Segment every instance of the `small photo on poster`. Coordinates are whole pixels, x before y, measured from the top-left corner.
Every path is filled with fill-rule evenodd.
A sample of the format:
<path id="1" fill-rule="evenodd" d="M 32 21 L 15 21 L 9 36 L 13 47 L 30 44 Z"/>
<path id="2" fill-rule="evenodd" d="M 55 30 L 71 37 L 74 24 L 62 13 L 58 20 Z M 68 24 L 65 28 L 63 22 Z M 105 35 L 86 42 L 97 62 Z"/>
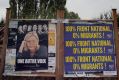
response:
<path id="1" fill-rule="evenodd" d="M 17 35 L 17 31 L 16 33 L 17 29 L 15 28 L 9 28 L 8 31 L 9 32 L 8 37 L 8 42 L 7 47 L 10 48 L 16 48 Z"/>
<path id="2" fill-rule="evenodd" d="M 16 56 L 17 54 L 16 61 L 16 69 L 14 70 L 19 71 L 27 71 L 25 70 L 29 71 L 34 70 L 32 71 L 37 70 L 44 70 L 48 69 L 48 22 L 46 21 L 22 21 L 18 22 L 17 40 L 17 47 Z"/>
<path id="3" fill-rule="evenodd" d="M 5 63 L 4 74 L 6 75 L 10 73 L 11 74 L 14 72 L 15 68 L 15 63 L 16 53 L 16 49 L 6 49 L 6 54 Z"/>
<path id="4" fill-rule="evenodd" d="M 17 31 L 18 21 L 11 21 L 9 22 L 8 35 L 8 41 L 7 48 L 14 49 L 12 48 L 16 48 L 17 36 Z"/>

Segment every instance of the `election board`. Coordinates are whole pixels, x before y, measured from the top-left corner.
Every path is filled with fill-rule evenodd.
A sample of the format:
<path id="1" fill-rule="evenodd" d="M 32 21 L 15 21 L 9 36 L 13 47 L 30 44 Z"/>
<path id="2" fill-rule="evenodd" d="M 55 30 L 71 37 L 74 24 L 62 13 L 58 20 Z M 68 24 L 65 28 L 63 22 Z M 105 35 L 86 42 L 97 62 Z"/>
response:
<path id="1" fill-rule="evenodd" d="M 111 22 L 96 22 L 98 23 L 92 22 L 76 22 L 78 23 L 73 22 L 71 23 L 69 22 L 64 24 L 64 76 L 67 77 L 94 77 L 109 76 L 113 76 L 117 75 L 116 66 L 115 48 L 114 34 L 114 30 L 113 23 Z"/>
<path id="2" fill-rule="evenodd" d="M 6 55 L 5 66 L 4 75 L 9 75 L 26 76 L 35 76 L 39 75 L 34 73 L 43 72 L 55 72 L 56 64 L 56 29 L 56 24 L 52 23 L 50 23 L 46 20 L 11 20 L 9 24 L 9 29 L 8 27 L 9 32 L 8 33 L 8 42 L 6 51 Z M 34 74 L 31 73 L 33 72 Z"/>

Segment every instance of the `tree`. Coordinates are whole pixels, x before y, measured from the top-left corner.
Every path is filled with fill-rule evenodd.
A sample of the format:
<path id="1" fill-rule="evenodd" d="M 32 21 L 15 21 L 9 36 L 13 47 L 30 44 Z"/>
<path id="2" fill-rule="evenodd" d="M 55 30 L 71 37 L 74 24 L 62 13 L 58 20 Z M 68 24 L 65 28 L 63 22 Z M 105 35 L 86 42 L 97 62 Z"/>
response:
<path id="1" fill-rule="evenodd" d="M 113 18 L 112 13 L 110 10 L 109 12 L 108 12 L 101 14 L 100 13 L 100 18 L 98 19 L 112 19 Z M 118 16 L 117 18 L 118 24 L 118 28 L 119 26 L 119 13 L 116 15 Z"/>
<path id="2" fill-rule="evenodd" d="M 67 0 L 40 0 L 40 15 L 41 13 L 40 17 L 43 18 L 47 18 L 45 19 L 49 18 L 47 19 L 52 18 L 56 18 L 56 11 L 61 9 L 65 9 L 66 1 Z M 44 13 L 45 13 L 45 14 L 44 15 Z"/>
<path id="3" fill-rule="evenodd" d="M 107 12 L 100 14 L 100 18 L 98 19 L 112 19 L 112 12 L 110 11 L 108 12 Z"/>
<path id="4" fill-rule="evenodd" d="M 37 4 L 36 6 L 36 0 L 10 0 L 9 2 L 11 10 L 11 17 L 14 18 L 35 18 L 36 16 L 36 8 Z"/>
<path id="5" fill-rule="evenodd" d="M 74 19 L 77 18 L 75 19 L 79 18 L 78 14 L 73 12 L 67 12 L 69 11 L 65 8 L 66 2 L 66 0 L 41 0 L 40 5 L 40 17 L 43 18 L 47 19 L 56 18 L 56 14 L 57 10 L 64 10 L 65 14 L 64 13 L 64 18 L 70 19 Z M 45 13 L 45 14 L 44 15 L 44 13 Z"/>
<path id="6" fill-rule="evenodd" d="M 17 4 L 15 0 L 10 0 L 9 2 L 11 10 L 11 17 L 13 18 L 17 18 Z"/>
<path id="7" fill-rule="evenodd" d="M 80 18 L 77 13 L 72 12 L 68 12 L 68 11 L 65 7 L 65 11 L 64 9 L 65 12 L 64 17 L 66 19 L 80 19 Z"/>
<path id="8" fill-rule="evenodd" d="M 65 8 L 66 2 L 66 0 L 10 0 L 10 5 L 12 14 L 11 15 L 12 18 L 26 18 L 24 19 L 28 18 L 26 19 L 31 18 L 37 18 L 35 19 L 39 18 L 46 19 L 56 18 L 56 14 L 57 10 L 61 9 L 65 10 L 65 18 L 72 18 L 70 19 L 75 18 L 80 18 L 77 16 L 79 15 L 73 12 L 67 12 L 69 11 Z"/>

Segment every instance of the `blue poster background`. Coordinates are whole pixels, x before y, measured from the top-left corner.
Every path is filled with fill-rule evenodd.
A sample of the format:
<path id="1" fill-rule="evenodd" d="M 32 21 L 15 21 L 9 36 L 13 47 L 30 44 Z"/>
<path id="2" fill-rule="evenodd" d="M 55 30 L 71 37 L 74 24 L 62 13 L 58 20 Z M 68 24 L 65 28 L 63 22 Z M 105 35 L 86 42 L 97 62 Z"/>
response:
<path id="1" fill-rule="evenodd" d="M 67 23 L 63 25 L 65 26 L 64 33 L 64 68 L 65 73 L 71 73 L 75 71 L 79 72 L 80 71 L 85 71 L 83 72 L 90 71 L 114 71 L 116 70 L 115 61 L 115 48 L 114 37 L 113 24 L 101 23 L 96 24 L 92 23 L 93 24 L 85 23 Z M 79 62 L 77 61 L 77 57 L 79 57 L 80 56 L 90 56 L 92 59 L 92 55 L 93 57 L 98 56 L 110 56 L 112 60 L 113 61 L 102 62 L 104 61 L 100 62 L 92 62 L 91 60 L 88 62 Z M 102 41 L 100 40 L 106 41 L 106 40 L 111 42 L 111 46 L 90 46 L 92 45 L 86 46 L 77 46 L 77 41 Z M 104 52 L 104 50 L 100 53 L 80 53 L 76 52 L 74 55 L 73 50 L 73 48 L 77 48 L 77 49 L 81 50 L 81 48 L 97 48 L 95 47 L 99 47 L 106 50 Z M 102 63 L 103 65 L 102 67 L 104 68 L 92 69 L 82 69 L 80 65 L 83 64 L 98 64 L 96 63 Z M 103 37 L 95 38 L 83 38 L 79 36 L 82 33 L 103 33 Z M 91 31 L 91 26 L 96 27 L 96 26 L 100 27 L 109 26 L 107 27 L 111 30 L 109 31 Z M 77 27 L 81 27 L 82 25 L 83 27 L 88 26 L 89 28 L 89 30 L 85 30 L 83 31 L 77 30 Z M 79 63 L 79 68 L 75 69 L 73 69 L 73 65 L 76 64 L 78 65 Z M 70 61 L 68 62 L 67 63 L 66 58 L 70 60 L 72 59 L 70 58 L 70 59 L 66 57 L 71 57 L 72 57 L 74 61 Z M 67 45 L 67 41 L 70 41 L 74 43 L 70 44 L 70 46 L 65 46 Z M 74 37 L 73 38 L 73 33 L 74 33 L 78 34 Z M 89 67 L 88 65 L 87 67 Z"/>

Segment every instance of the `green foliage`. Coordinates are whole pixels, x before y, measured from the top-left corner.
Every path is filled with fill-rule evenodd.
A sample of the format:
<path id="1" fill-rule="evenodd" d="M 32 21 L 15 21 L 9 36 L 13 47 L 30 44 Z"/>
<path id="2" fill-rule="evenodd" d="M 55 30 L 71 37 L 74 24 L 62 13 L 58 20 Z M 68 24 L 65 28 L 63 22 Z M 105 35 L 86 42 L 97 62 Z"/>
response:
<path id="1" fill-rule="evenodd" d="M 71 19 L 75 19 L 79 18 L 78 14 L 73 12 L 67 12 L 69 11 L 65 8 L 66 2 L 66 0 L 10 0 L 9 4 L 10 2 L 11 12 L 11 18 L 19 18 L 23 19 L 21 18 L 30 19 L 34 18 L 39 19 L 37 18 L 46 19 L 50 19 L 54 18 L 54 19 L 56 18 L 56 14 L 57 10 L 64 10 L 65 12 L 65 17 L 63 18 Z"/>
<path id="2" fill-rule="evenodd" d="M 15 0 L 9 0 L 9 2 L 11 10 L 11 16 L 12 18 L 16 18 L 17 16 L 17 11 L 16 13 L 17 9 L 17 5 Z"/>
<path id="3" fill-rule="evenodd" d="M 112 12 L 110 11 L 108 12 L 107 12 L 100 14 L 100 18 L 98 19 L 112 19 Z"/>
<path id="4" fill-rule="evenodd" d="M 66 8 L 65 11 L 64 18 L 67 19 L 80 19 L 80 18 L 77 13 L 72 12 L 68 12 L 68 10 Z"/>
<path id="5" fill-rule="evenodd" d="M 25 0 L 27 1 L 23 1 L 25 2 L 20 5 L 23 5 L 19 7 L 23 8 L 22 7 L 24 8 L 19 12 L 21 13 L 20 17 L 27 18 L 35 18 L 35 0 Z"/>
<path id="6" fill-rule="evenodd" d="M 44 19 L 45 17 L 45 19 L 56 18 L 56 11 L 62 9 L 60 10 L 65 9 L 66 1 L 67 0 L 40 0 L 40 8 L 39 12 L 40 10 L 39 14 L 40 12 L 40 17 Z"/>
<path id="7" fill-rule="evenodd" d="M 55 5 L 56 9 L 65 9 L 66 1 L 67 0 L 55 0 Z"/>
<path id="8" fill-rule="evenodd" d="M 100 18 L 98 19 L 112 19 L 113 18 L 112 13 L 110 10 L 109 12 L 105 12 L 107 13 L 100 14 Z M 116 15 L 118 16 L 117 18 L 118 24 L 118 28 L 119 26 L 119 14 Z"/>
<path id="9" fill-rule="evenodd" d="M 35 14 L 36 10 L 35 12 L 36 8 L 36 2 L 35 1 L 37 0 L 10 0 L 9 2 L 11 10 L 11 18 L 18 18 L 16 17 L 21 18 L 35 18 L 36 16 L 36 12 Z"/>

